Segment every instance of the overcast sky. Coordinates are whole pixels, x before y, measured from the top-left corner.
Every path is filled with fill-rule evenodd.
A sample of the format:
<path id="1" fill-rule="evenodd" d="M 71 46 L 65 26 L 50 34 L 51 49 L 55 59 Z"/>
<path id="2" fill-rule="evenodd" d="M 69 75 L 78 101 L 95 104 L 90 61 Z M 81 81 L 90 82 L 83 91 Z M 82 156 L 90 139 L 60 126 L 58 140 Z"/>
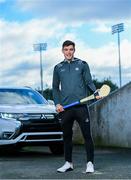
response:
<path id="1" fill-rule="evenodd" d="M 63 60 L 63 56 L 61 52 L 61 46 L 64 40 L 69 39 L 76 42 L 76 51 L 75 56 L 83 60 L 87 61 L 90 67 L 92 76 L 100 81 L 104 79 L 109 78 L 119 86 L 119 72 L 118 53 L 117 34 L 112 35 L 111 30 L 111 26 L 120 23 L 124 23 L 124 31 L 120 33 L 121 50 L 122 80 L 122 85 L 124 85 L 131 80 L 131 6 L 131 0 L 57 0 L 0 0 L 0 70 L 1 68 L 0 77 L 0 86 L 6 86 L 10 85 L 21 86 L 30 86 L 37 89 L 40 88 L 40 65 L 39 52 L 33 51 L 33 44 L 47 42 L 47 50 L 43 52 L 42 56 L 43 60 L 43 74 L 44 88 L 51 87 L 53 70 L 55 65 Z"/>

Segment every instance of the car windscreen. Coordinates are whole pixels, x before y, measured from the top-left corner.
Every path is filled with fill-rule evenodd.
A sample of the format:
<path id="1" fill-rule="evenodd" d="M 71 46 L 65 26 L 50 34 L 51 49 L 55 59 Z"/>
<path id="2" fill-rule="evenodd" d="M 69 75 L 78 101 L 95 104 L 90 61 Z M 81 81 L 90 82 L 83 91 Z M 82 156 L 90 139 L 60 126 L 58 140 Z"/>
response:
<path id="1" fill-rule="evenodd" d="M 33 90 L 27 89 L 0 89 L 0 104 L 14 105 L 18 104 L 22 105 L 29 104 L 48 104 L 48 103 L 45 98 L 40 95 L 40 94 Z"/>

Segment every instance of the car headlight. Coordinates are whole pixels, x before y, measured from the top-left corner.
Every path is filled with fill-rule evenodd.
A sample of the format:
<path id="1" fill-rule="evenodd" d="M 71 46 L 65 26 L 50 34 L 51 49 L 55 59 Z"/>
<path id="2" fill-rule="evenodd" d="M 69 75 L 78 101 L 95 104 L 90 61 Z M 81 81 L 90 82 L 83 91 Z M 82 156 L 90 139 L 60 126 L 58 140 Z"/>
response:
<path id="1" fill-rule="evenodd" d="M 19 114 L 11 113 L 0 113 L 0 117 L 4 119 L 13 119 L 17 120 L 23 117 L 23 114 Z"/>
<path id="2" fill-rule="evenodd" d="M 8 119 L 16 119 L 16 115 L 11 113 L 1 113 L 0 116 L 1 118 Z"/>

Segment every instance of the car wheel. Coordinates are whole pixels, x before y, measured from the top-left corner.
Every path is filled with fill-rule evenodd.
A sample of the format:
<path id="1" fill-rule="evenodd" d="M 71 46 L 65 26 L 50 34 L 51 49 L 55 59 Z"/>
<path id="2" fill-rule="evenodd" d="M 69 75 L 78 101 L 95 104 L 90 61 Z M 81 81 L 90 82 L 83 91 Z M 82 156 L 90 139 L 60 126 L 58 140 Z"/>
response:
<path id="1" fill-rule="evenodd" d="M 51 152 L 56 155 L 62 155 L 64 153 L 64 149 L 63 144 L 54 144 L 49 146 Z"/>
<path id="2" fill-rule="evenodd" d="M 7 145 L 0 147 L 0 153 L 5 154 L 9 153 L 7 154 L 13 154 L 19 152 L 22 148 L 22 146 L 14 145 Z"/>

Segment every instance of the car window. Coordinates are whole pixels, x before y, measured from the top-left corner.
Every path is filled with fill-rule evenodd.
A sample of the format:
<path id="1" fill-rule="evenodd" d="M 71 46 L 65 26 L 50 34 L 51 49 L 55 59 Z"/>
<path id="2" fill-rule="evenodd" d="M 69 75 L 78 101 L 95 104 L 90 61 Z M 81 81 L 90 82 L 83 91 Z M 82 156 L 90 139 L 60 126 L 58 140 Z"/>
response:
<path id="1" fill-rule="evenodd" d="M 15 104 L 13 105 L 18 104 L 22 104 L 20 105 L 25 104 L 48 104 L 48 103 L 45 98 L 40 95 L 40 94 L 33 90 L 27 89 L 0 89 L 0 104 L 6 104 L 10 105 Z"/>

